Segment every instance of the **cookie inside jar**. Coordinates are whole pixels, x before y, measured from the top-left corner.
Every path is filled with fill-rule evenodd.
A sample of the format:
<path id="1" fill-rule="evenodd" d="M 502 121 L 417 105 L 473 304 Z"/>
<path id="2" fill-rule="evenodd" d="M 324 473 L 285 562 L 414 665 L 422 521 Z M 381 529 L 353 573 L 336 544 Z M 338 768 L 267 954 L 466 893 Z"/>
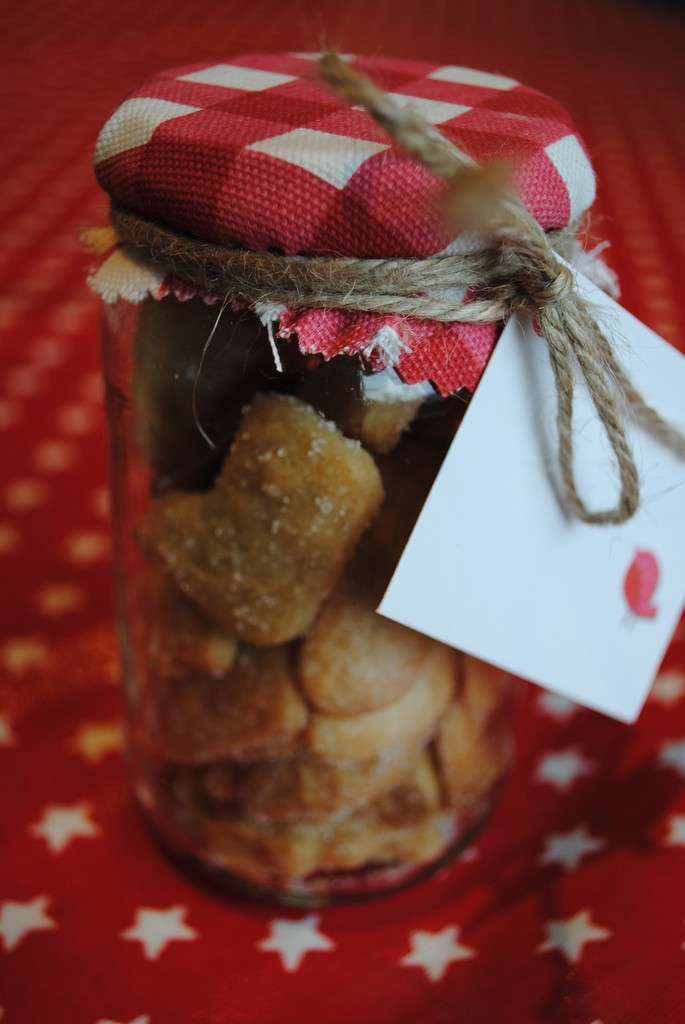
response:
<path id="1" fill-rule="evenodd" d="M 379 369 L 362 355 L 331 358 L 301 354 L 295 340 L 279 342 L 280 369 L 275 366 L 266 330 L 252 312 L 223 310 L 215 333 L 216 307 L 168 298 L 142 306 L 133 345 L 132 437 L 135 510 L 124 543 L 129 545 L 129 640 L 136 681 L 135 759 L 147 810 L 164 842 L 232 885 L 300 903 L 381 892 L 424 874 L 460 848 L 487 814 L 510 759 L 509 686 L 502 673 L 377 614 L 378 605 L 466 407 L 466 395 L 442 398 L 428 382 L 409 386 L 394 369 Z"/>

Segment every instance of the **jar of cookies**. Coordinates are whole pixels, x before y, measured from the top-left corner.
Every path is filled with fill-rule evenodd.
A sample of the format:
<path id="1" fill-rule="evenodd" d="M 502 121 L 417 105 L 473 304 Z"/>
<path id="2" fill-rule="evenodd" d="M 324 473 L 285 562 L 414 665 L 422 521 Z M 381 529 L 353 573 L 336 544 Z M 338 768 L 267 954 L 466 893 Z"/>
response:
<path id="1" fill-rule="evenodd" d="M 512 684 L 503 672 L 381 616 L 376 610 L 498 336 L 499 324 L 446 316 L 447 300 L 463 300 L 467 287 L 451 287 L 440 259 L 468 248 L 465 238 L 451 236 L 438 211 L 440 180 L 392 140 L 368 112 L 346 102 L 317 78 L 315 54 L 243 56 L 159 73 L 120 105 L 101 131 L 95 155 L 98 178 L 112 199 L 112 228 L 89 233 L 101 257 L 90 281 L 105 301 L 104 363 L 111 430 L 118 594 L 129 718 L 129 759 L 136 792 L 163 847 L 225 886 L 303 904 L 377 893 L 421 877 L 457 853 L 487 818 L 512 758 Z M 566 115 L 551 101 L 509 79 L 461 68 L 376 58 L 354 62 L 391 94 L 392 111 L 412 105 L 448 143 L 483 159 L 483 125 L 547 121 L 572 141 Z M 558 187 L 565 157 L 559 148 L 554 180 L 545 178 L 534 133 L 530 133 L 530 160 L 520 168 L 521 192 L 545 191 L 536 208 L 546 230 L 565 229 L 572 211 Z M 418 266 L 424 276 L 421 290 L 411 283 Z M 502 134 L 489 141 L 501 152 Z"/>
<path id="2" fill-rule="evenodd" d="M 224 312 L 201 375 L 202 352 L 217 315 L 216 305 L 169 296 L 132 305 L 122 300 L 107 312 L 105 362 L 112 437 L 119 593 L 130 718 L 130 762 L 138 795 L 164 845 L 204 865 L 216 878 L 285 899 L 310 902 L 338 894 L 371 893 L 419 876 L 460 848 L 487 814 L 511 754 L 508 680 L 494 669 L 382 617 L 375 611 L 463 411 L 465 398 L 442 399 L 430 390 L 389 378 L 393 399 L 377 397 L 385 371 L 371 372 L 361 357 L 303 357 L 292 343 L 282 345 L 283 371 L 275 370 L 266 330 L 253 312 Z"/>

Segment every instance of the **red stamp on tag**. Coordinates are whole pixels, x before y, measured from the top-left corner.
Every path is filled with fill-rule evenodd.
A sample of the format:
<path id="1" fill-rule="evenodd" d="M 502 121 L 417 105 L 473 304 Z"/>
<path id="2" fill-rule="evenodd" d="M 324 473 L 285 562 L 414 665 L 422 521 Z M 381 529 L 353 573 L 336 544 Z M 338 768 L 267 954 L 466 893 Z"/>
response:
<path id="1" fill-rule="evenodd" d="M 623 586 L 626 601 L 632 613 L 643 618 L 654 618 L 657 614 L 657 608 L 653 601 L 653 597 L 658 585 L 660 573 L 658 560 L 654 554 L 648 551 L 637 551 L 624 577 Z"/>

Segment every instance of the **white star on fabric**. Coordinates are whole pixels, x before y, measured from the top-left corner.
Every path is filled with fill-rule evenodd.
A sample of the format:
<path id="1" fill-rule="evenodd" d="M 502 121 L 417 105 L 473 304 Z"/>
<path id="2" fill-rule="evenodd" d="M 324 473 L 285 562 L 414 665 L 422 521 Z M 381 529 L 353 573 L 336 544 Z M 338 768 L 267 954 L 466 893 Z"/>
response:
<path id="1" fill-rule="evenodd" d="M 557 694 L 549 692 L 542 692 L 537 699 L 537 706 L 547 715 L 559 721 L 565 721 L 571 717 L 579 710 L 579 706 L 574 702 Z"/>
<path id="2" fill-rule="evenodd" d="M 81 589 L 69 583 L 52 583 L 44 586 L 38 591 L 35 602 L 40 612 L 49 616 L 57 616 L 77 609 L 84 604 L 85 596 Z"/>
<path id="3" fill-rule="evenodd" d="M 667 845 L 680 845 L 685 846 L 685 815 L 679 814 L 675 814 L 670 817 L 668 822 L 669 828 L 669 832 L 663 841 Z"/>
<path id="4" fill-rule="evenodd" d="M 32 479 L 18 479 L 9 482 L 6 486 L 4 492 L 4 498 L 7 508 L 16 512 L 30 511 L 37 508 L 44 503 L 48 495 L 48 489 L 41 481 Z"/>
<path id="5" fill-rule="evenodd" d="M 0 399 L 0 430 L 3 430 L 14 425 L 19 418 L 20 414 L 19 409 L 16 404 L 5 399 Z"/>
<path id="6" fill-rule="evenodd" d="M 35 450 L 34 457 L 35 467 L 44 472 L 59 472 L 68 468 L 73 464 L 76 458 L 76 453 L 72 446 L 67 442 L 59 440 L 48 440 L 40 443 Z"/>
<path id="7" fill-rule="evenodd" d="M 190 941 L 198 938 L 198 933 L 183 921 L 188 909 L 180 905 L 175 905 L 166 910 L 158 910 L 151 908 L 140 908 L 137 912 L 133 925 L 119 934 L 126 940 L 141 942 L 146 959 L 156 961 L 170 941 Z"/>
<path id="8" fill-rule="evenodd" d="M 41 387 L 42 381 L 35 369 L 30 366 L 18 366 L 7 373 L 5 380 L 5 388 L 8 394 L 22 398 L 31 397 L 35 395 Z"/>
<path id="9" fill-rule="evenodd" d="M 685 695 L 685 674 L 677 671 L 661 673 L 654 682 L 650 695 L 650 700 L 656 701 L 664 706 L 669 707 L 678 701 Z"/>
<path id="10" fill-rule="evenodd" d="M 540 864 L 558 864 L 569 870 L 576 868 L 586 854 L 597 852 L 606 846 L 605 840 L 591 835 L 585 826 L 580 826 L 568 832 L 549 835 L 547 839 L 545 848 L 540 858 Z"/>
<path id="11" fill-rule="evenodd" d="M 10 553 L 17 549 L 21 542 L 21 537 L 18 531 L 13 527 L 8 524 L 0 522 L 0 554 L 5 553 Z"/>
<path id="12" fill-rule="evenodd" d="M 585 909 L 568 919 L 556 920 L 546 922 L 547 938 L 538 948 L 538 952 L 542 952 L 556 950 L 562 953 L 570 963 L 577 963 L 582 959 L 584 944 L 608 939 L 612 934 L 608 929 L 592 924 L 589 910 Z"/>
<path id="13" fill-rule="evenodd" d="M 140 1015 L 126 1023 L 128 1024 L 150 1024 L 150 1019 L 149 1015 Z M 113 1021 L 109 1019 L 100 1019 L 96 1024 L 124 1024 L 124 1022 L 119 1022 Z"/>
<path id="14" fill-rule="evenodd" d="M 64 362 L 65 355 L 65 351 L 61 342 L 54 339 L 46 339 L 35 344 L 31 353 L 31 361 L 34 366 L 40 368 L 53 368 Z"/>
<path id="15" fill-rule="evenodd" d="M 107 755 L 120 752 L 123 745 L 123 724 L 118 720 L 107 722 L 84 723 L 70 740 L 69 748 L 91 763 L 99 762 Z"/>
<path id="16" fill-rule="evenodd" d="M 17 742 L 9 720 L 5 715 L 0 715 L 0 747 L 6 747 L 13 746 Z"/>
<path id="17" fill-rule="evenodd" d="M 51 851 L 58 854 L 62 852 L 75 837 L 94 837 L 100 834 L 100 828 L 90 819 L 91 809 L 89 804 L 83 802 L 71 805 L 51 805 L 45 808 L 41 819 L 36 823 L 32 825 L 30 830 L 32 835 L 45 839 Z"/>
<path id="18" fill-rule="evenodd" d="M 659 762 L 661 766 L 672 768 L 685 777 L 685 739 L 678 741 L 670 741 L 663 744 L 659 756 Z"/>
<path id="19" fill-rule="evenodd" d="M 39 896 L 27 902 L 7 900 L 0 904 L 0 936 L 6 951 L 10 952 L 16 948 L 28 934 L 34 931 L 50 930 L 58 927 L 57 923 L 45 913 L 49 902 L 48 897 Z"/>
<path id="20" fill-rule="evenodd" d="M 103 533 L 92 530 L 85 530 L 69 534 L 64 541 L 64 548 L 69 560 L 78 564 L 86 564 L 94 562 L 107 556 L 110 549 L 109 538 Z"/>
<path id="21" fill-rule="evenodd" d="M 399 962 L 401 966 L 416 966 L 422 968 L 430 982 L 437 982 L 443 977 L 450 963 L 471 958 L 477 954 L 475 950 L 458 942 L 460 930 L 457 926 L 448 926 L 435 933 L 420 931 L 412 932 L 410 936 L 411 952 L 405 955 Z"/>
<path id="22" fill-rule="evenodd" d="M 579 776 L 590 774 L 594 767 L 594 763 L 587 759 L 576 748 L 569 748 L 564 750 L 551 753 L 542 757 L 538 763 L 535 773 L 536 781 L 549 784 L 560 790 L 566 790 L 570 788 Z"/>
<path id="23" fill-rule="evenodd" d="M 111 502 L 108 488 L 104 487 L 95 488 L 91 495 L 91 506 L 97 515 L 108 520 L 111 512 Z"/>
<path id="24" fill-rule="evenodd" d="M 13 674 L 19 674 L 42 666 L 46 659 L 48 653 L 47 648 L 42 641 L 34 637 L 24 637 L 9 640 L 0 653 L 0 659 L 7 670 Z"/>
<path id="25" fill-rule="evenodd" d="M 90 410 L 86 406 L 77 404 L 63 406 L 58 412 L 57 421 L 60 429 L 65 433 L 72 435 L 81 435 L 86 434 L 91 430 L 93 423 L 93 416 Z"/>
<path id="26" fill-rule="evenodd" d="M 275 919 L 270 922 L 270 935 L 256 944 L 260 951 L 274 951 L 280 956 L 284 971 L 293 972 L 297 970 L 306 954 L 312 951 L 329 951 L 335 948 L 335 942 L 318 930 L 319 915 L 309 915 L 299 920 Z"/>

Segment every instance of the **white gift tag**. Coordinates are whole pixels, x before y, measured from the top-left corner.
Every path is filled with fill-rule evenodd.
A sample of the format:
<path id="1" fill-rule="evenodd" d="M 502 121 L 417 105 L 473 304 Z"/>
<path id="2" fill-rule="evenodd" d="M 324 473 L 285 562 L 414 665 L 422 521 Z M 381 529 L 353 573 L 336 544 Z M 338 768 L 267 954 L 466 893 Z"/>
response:
<path id="1" fill-rule="evenodd" d="M 379 609 L 381 614 L 620 720 L 633 721 L 638 715 L 677 622 L 685 599 L 685 462 L 636 426 L 628 428 L 641 481 L 641 509 L 622 526 L 589 526 L 565 515 L 553 492 L 556 457 L 554 382 L 544 341 L 530 327 L 512 319 L 504 331 L 437 478 Z M 647 401 L 678 427 L 685 426 L 685 358 L 581 275 L 576 275 L 578 290 L 592 302 L 618 356 Z M 583 384 L 577 384 L 574 420 L 577 478 L 581 495 L 592 510 L 613 506 L 618 492 L 617 475 L 610 450 Z"/>

